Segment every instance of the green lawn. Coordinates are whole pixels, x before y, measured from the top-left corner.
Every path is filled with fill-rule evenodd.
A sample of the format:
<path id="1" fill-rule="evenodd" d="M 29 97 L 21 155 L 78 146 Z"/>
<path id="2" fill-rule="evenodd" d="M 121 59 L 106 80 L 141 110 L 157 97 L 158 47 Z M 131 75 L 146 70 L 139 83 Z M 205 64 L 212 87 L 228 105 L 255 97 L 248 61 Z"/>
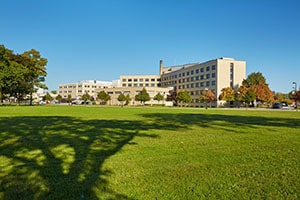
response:
<path id="1" fill-rule="evenodd" d="M 0 199 L 49 199 L 54 200 L 65 199 L 213 199 L 300 199 L 300 112 L 290 111 L 258 110 L 238 110 L 186 108 L 112 107 L 77 106 L 1 106 L 0 111 Z"/>

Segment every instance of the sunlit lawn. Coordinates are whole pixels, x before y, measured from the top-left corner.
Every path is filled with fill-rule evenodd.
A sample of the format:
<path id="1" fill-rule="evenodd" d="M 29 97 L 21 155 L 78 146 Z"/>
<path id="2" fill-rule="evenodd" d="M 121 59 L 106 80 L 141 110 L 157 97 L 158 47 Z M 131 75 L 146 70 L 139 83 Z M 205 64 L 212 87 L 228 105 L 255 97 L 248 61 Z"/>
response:
<path id="1" fill-rule="evenodd" d="M 291 111 L 202 109 L 198 108 L 144 108 L 77 106 L 0 106 L 0 199 L 163 199 L 300 199 L 300 112 Z"/>

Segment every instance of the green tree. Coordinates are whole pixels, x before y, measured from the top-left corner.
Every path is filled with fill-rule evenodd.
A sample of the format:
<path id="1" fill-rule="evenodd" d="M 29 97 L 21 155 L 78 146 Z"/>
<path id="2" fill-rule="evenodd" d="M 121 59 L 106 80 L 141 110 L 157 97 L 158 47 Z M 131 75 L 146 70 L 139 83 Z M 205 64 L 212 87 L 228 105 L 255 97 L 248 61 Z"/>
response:
<path id="1" fill-rule="evenodd" d="M 136 95 L 135 98 L 136 101 L 139 101 L 143 104 L 145 104 L 145 102 L 150 100 L 150 96 L 147 92 L 145 88 L 143 88 L 142 91 L 138 92 L 140 93 Z"/>
<path id="2" fill-rule="evenodd" d="M 251 89 L 247 90 L 247 91 L 244 98 L 245 102 L 247 106 L 248 107 L 250 103 L 254 103 L 252 102 L 256 99 L 255 92 L 252 90 Z"/>
<path id="3" fill-rule="evenodd" d="M 128 105 L 131 100 L 130 95 L 128 94 L 124 97 L 126 98 L 125 103 L 125 105 Z"/>
<path id="4" fill-rule="evenodd" d="M 68 95 L 67 98 L 68 99 L 66 99 L 69 104 L 70 106 L 72 101 L 72 96 L 70 95 Z"/>
<path id="5" fill-rule="evenodd" d="M 60 103 L 61 103 L 62 97 L 60 94 L 58 94 L 55 99 Z"/>
<path id="6" fill-rule="evenodd" d="M 104 104 L 105 105 L 111 98 L 109 94 L 108 94 L 104 91 L 100 91 L 97 96 L 97 99 L 100 100 L 100 104 Z"/>
<path id="7" fill-rule="evenodd" d="M 163 100 L 164 100 L 164 97 L 160 92 L 158 93 L 154 96 L 154 100 L 157 100 L 158 102 L 158 103 Z"/>
<path id="8" fill-rule="evenodd" d="M 44 101 L 53 101 L 53 97 L 47 92 L 45 96 L 43 98 Z"/>
<path id="9" fill-rule="evenodd" d="M 248 88 L 253 87 L 251 86 L 257 85 L 261 82 L 265 84 L 266 84 L 266 80 L 262 73 L 260 72 L 255 72 L 250 74 L 249 74 L 246 80 L 244 80 L 242 84 Z"/>
<path id="10" fill-rule="evenodd" d="M 124 101 L 126 101 L 126 96 L 122 93 L 118 96 L 117 100 L 120 102 L 121 102 L 122 108 L 124 104 Z"/>
<path id="11" fill-rule="evenodd" d="M 192 101 L 192 99 L 188 91 L 180 91 L 179 93 L 178 91 L 178 95 L 177 98 L 179 103 L 188 103 Z"/>
<path id="12" fill-rule="evenodd" d="M 86 103 L 89 99 L 90 101 L 91 96 L 86 92 L 86 93 L 82 95 L 81 100 L 83 100 L 86 105 Z"/>
<path id="13" fill-rule="evenodd" d="M 47 75 L 45 67 L 47 63 L 47 59 L 41 57 L 40 53 L 34 49 L 25 52 L 21 54 L 14 54 L 12 50 L 6 49 L 4 45 L 0 45 L 0 91 L 2 98 L 7 95 L 11 97 L 15 97 L 19 103 L 24 97 L 29 94 L 30 96 L 30 102 L 32 105 L 32 93 L 36 91 L 38 87 L 39 88 L 47 88 L 42 82 L 46 81 L 45 80 L 45 76 Z"/>
<path id="14" fill-rule="evenodd" d="M 52 94 L 56 95 L 57 93 L 57 91 L 56 90 L 52 90 L 51 93 Z"/>

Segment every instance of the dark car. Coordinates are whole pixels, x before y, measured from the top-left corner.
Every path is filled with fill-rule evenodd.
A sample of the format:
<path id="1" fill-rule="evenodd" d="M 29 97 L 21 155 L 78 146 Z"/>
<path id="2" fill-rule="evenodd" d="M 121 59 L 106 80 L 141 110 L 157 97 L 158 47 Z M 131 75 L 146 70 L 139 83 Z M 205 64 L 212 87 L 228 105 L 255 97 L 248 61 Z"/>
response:
<path id="1" fill-rule="evenodd" d="M 273 104 L 272 107 L 274 109 L 280 109 L 281 107 L 281 103 L 277 102 Z"/>

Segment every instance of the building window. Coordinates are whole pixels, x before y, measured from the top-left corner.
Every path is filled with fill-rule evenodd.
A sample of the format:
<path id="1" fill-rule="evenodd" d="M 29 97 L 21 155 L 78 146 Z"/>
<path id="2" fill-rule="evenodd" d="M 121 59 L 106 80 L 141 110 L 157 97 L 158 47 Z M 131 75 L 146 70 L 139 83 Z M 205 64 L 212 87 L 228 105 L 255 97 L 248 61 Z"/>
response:
<path id="1" fill-rule="evenodd" d="M 212 70 L 216 70 L 216 66 L 214 65 L 212 65 Z"/>
<path id="2" fill-rule="evenodd" d="M 200 73 L 199 72 L 199 69 L 196 69 L 196 74 Z"/>
<path id="3" fill-rule="evenodd" d="M 122 79 L 123 82 L 126 82 L 126 79 Z"/>
<path id="4" fill-rule="evenodd" d="M 210 81 L 207 81 L 206 84 L 206 86 L 210 86 Z"/>
<path id="5" fill-rule="evenodd" d="M 132 79 L 128 79 L 128 82 L 132 82 Z"/>
<path id="6" fill-rule="evenodd" d="M 134 79 L 134 82 L 137 82 L 138 80 L 139 79 Z"/>
<path id="7" fill-rule="evenodd" d="M 139 79 L 140 82 L 143 82 L 143 79 Z"/>
<path id="8" fill-rule="evenodd" d="M 147 79 L 145 79 L 146 82 L 150 82 L 149 81 L 148 77 Z"/>
<path id="9" fill-rule="evenodd" d="M 216 77 L 216 73 L 212 73 L 212 78 L 215 78 Z"/>
<path id="10" fill-rule="evenodd" d="M 183 71 L 182 76 L 185 76 L 185 73 Z"/>
<path id="11" fill-rule="evenodd" d="M 151 87 L 155 87 L 155 84 L 153 83 L 152 82 Z"/>
<path id="12" fill-rule="evenodd" d="M 153 82 L 156 80 L 153 78 L 150 80 Z"/>
<path id="13" fill-rule="evenodd" d="M 206 79 L 210 79 L 210 74 L 206 74 Z"/>
<path id="14" fill-rule="evenodd" d="M 134 87 L 137 87 L 139 85 L 136 83 L 135 82 Z"/>
<path id="15" fill-rule="evenodd" d="M 186 78 L 188 79 L 185 81 L 189 82 L 190 80 L 190 78 Z"/>
<path id="16" fill-rule="evenodd" d="M 198 82 L 194 85 L 197 87 L 199 87 L 199 82 Z"/>
<path id="17" fill-rule="evenodd" d="M 158 82 L 162 80 L 160 79 L 159 77 L 157 80 Z"/>
<path id="18" fill-rule="evenodd" d="M 180 77 L 181 77 L 181 73 L 177 75 L 179 76 Z"/>
<path id="19" fill-rule="evenodd" d="M 210 71 L 210 66 L 207 66 L 206 69 L 206 71 Z"/>
<path id="20" fill-rule="evenodd" d="M 189 76 L 189 72 L 186 72 L 186 75 Z"/>
<path id="21" fill-rule="evenodd" d="M 194 73 L 193 69 L 191 72 L 191 75 L 195 74 Z"/>
<path id="22" fill-rule="evenodd" d="M 192 82 L 191 87 L 192 88 L 194 88 L 194 84 Z"/>
<path id="23" fill-rule="evenodd" d="M 126 84 L 122 84 L 123 87 L 126 87 Z"/>
<path id="24" fill-rule="evenodd" d="M 144 87 L 143 86 L 142 82 L 141 84 L 139 84 L 140 87 Z"/>
<path id="25" fill-rule="evenodd" d="M 200 80 L 203 80 L 204 79 L 204 75 L 201 75 L 200 78 Z"/>
<path id="26" fill-rule="evenodd" d="M 150 85 L 147 83 L 144 85 L 147 87 Z"/>
<path id="27" fill-rule="evenodd" d="M 128 87 L 132 87 L 132 84 L 128 84 Z"/>
<path id="28" fill-rule="evenodd" d="M 200 85 L 200 87 L 204 87 L 204 82 L 201 82 Z"/>
<path id="29" fill-rule="evenodd" d="M 211 82 L 212 86 L 215 86 L 216 85 L 216 81 L 214 80 Z"/>
<path id="30" fill-rule="evenodd" d="M 194 77 L 191 77 L 191 81 L 194 81 Z"/>
<path id="31" fill-rule="evenodd" d="M 199 76 L 196 76 L 196 80 L 199 80 Z"/>

